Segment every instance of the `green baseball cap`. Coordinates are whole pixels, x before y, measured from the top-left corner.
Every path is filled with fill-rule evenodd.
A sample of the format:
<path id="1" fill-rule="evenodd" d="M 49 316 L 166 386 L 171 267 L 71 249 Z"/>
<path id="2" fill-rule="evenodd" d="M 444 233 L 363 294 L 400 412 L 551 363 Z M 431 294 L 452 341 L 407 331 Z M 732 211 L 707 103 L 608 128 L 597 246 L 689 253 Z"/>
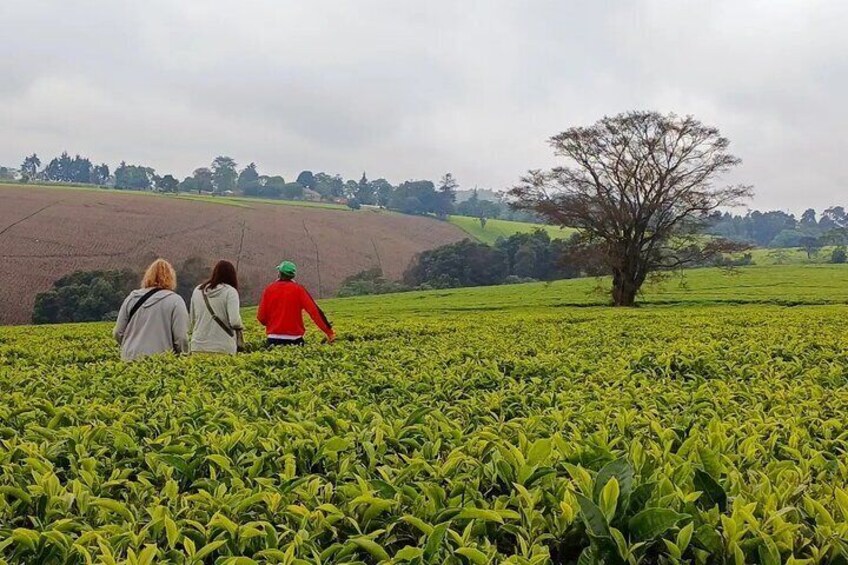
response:
<path id="1" fill-rule="evenodd" d="M 276 267 L 280 273 L 289 277 L 293 277 L 296 275 L 297 267 L 293 262 L 289 261 L 284 261 Z"/>

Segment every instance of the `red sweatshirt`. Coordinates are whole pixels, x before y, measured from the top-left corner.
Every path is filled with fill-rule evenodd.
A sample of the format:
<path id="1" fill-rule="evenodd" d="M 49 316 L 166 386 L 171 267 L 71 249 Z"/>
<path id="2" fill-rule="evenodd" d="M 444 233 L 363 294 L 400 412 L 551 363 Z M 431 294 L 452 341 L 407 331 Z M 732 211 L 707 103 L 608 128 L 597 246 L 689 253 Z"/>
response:
<path id="1" fill-rule="evenodd" d="M 270 284 L 264 291 L 257 312 L 257 319 L 266 328 L 266 332 L 269 337 L 277 337 L 285 339 L 295 339 L 303 336 L 305 332 L 302 313 L 305 310 L 319 328 L 329 337 L 333 335 L 331 324 L 305 288 L 294 281 L 281 281 Z"/>

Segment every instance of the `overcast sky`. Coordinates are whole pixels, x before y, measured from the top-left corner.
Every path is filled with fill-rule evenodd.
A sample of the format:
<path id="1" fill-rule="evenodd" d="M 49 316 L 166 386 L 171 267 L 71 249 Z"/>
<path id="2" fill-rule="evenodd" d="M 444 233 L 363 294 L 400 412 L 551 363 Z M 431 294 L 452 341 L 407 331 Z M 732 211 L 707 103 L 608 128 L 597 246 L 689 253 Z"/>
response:
<path id="1" fill-rule="evenodd" d="M 67 149 L 113 165 L 122 159 L 183 177 L 221 153 L 234 157 L 241 166 L 255 160 L 262 173 L 282 173 L 288 180 L 304 169 L 399 181 L 454 173 L 463 187 L 509 188 L 525 170 L 554 163 L 546 139 L 572 125 L 588 125 L 603 116 L 637 108 L 689 114 L 721 129 L 744 162 L 731 179 L 755 185 L 754 207 L 794 210 L 848 203 L 846 140 L 848 121 L 848 0 L 706 0 L 702 1 L 432 0 L 254 0 L 1 0 L 0 15 L 0 164 L 17 166 L 33 150 L 44 159 Z"/>

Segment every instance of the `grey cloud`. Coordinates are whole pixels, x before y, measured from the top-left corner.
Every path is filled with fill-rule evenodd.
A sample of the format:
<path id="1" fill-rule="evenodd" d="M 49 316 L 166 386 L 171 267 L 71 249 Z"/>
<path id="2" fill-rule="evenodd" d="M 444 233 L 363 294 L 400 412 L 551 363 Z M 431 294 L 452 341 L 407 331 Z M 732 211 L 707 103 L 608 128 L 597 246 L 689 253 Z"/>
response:
<path id="1" fill-rule="evenodd" d="M 122 158 L 183 176 L 222 152 L 290 177 L 304 167 L 357 176 L 363 171 L 395 180 L 437 176 L 450 169 L 465 186 L 510 187 L 526 169 L 554 163 L 545 139 L 568 126 L 590 123 L 604 115 L 641 107 L 693 115 L 721 128 L 745 163 L 729 180 L 755 184 L 755 206 L 798 210 L 844 202 L 846 178 L 840 163 L 843 132 L 848 123 L 845 99 L 848 77 L 847 4 L 836 0 L 671 2 L 658 0 L 587 2 L 483 0 L 455 2 L 257 0 L 237 3 L 221 0 L 125 2 L 82 0 L 78 2 L 7 0 L 0 5 L 0 49 L 0 164 L 17 164 L 31 150 L 46 156 L 68 148 L 114 164 Z"/>

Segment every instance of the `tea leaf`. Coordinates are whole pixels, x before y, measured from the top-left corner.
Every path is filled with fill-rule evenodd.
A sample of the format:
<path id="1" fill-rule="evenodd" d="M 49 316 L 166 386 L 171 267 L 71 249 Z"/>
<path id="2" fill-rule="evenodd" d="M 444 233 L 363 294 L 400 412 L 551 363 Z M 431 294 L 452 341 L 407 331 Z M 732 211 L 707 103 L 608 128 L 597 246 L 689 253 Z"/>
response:
<path id="1" fill-rule="evenodd" d="M 681 514 L 669 509 L 663 508 L 649 508 L 640 512 L 631 518 L 628 524 L 630 533 L 640 540 L 650 540 L 657 537 L 683 520 L 689 518 L 687 515 Z"/>

